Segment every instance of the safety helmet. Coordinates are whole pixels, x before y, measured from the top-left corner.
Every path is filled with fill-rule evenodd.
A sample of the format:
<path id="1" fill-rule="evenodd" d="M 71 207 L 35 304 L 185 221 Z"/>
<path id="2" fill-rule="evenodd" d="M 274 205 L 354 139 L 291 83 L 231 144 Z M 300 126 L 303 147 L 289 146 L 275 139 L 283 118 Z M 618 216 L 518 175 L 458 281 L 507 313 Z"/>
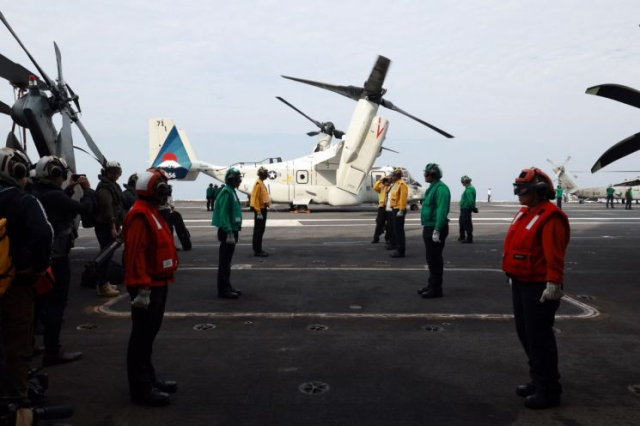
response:
<path id="1" fill-rule="evenodd" d="M 229 168 L 226 173 L 225 176 L 225 184 L 231 184 L 237 179 L 242 177 L 240 171 L 234 168 Z"/>
<path id="2" fill-rule="evenodd" d="M 424 171 L 426 176 L 427 175 L 433 178 L 437 179 L 441 179 L 443 174 L 441 169 L 439 165 L 436 163 L 428 163 L 425 167 Z"/>
<path id="3" fill-rule="evenodd" d="M 42 179 L 55 180 L 61 177 L 65 180 L 67 179 L 69 171 L 68 165 L 63 158 L 52 155 L 48 155 L 40 158 L 35 167 L 35 176 Z"/>
<path id="4" fill-rule="evenodd" d="M 555 193 L 552 181 L 547 174 L 538 168 L 532 167 L 527 169 L 523 169 L 513 185 L 515 195 L 524 195 L 530 190 L 534 190 L 538 195 L 546 199 L 555 199 Z"/>
<path id="5" fill-rule="evenodd" d="M 461 183 L 465 183 L 466 182 L 471 183 L 472 179 L 469 176 L 465 175 L 461 177 Z"/>
<path id="6" fill-rule="evenodd" d="M 399 178 L 403 177 L 404 173 L 402 168 L 400 167 L 394 167 L 392 174 L 392 176 L 395 176 L 396 178 L 401 177 Z"/>
<path id="7" fill-rule="evenodd" d="M 4 147 L 0 149 L 0 179 L 12 184 L 19 185 L 18 181 L 29 176 L 29 170 L 31 167 L 30 159 L 22 152 L 12 148 Z"/>
<path id="8" fill-rule="evenodd" d="M 139 174 L 135 186 L 136 194 L 142 197 L 159 198 L 172 195 L 172 186 L 168 184 L 169 178 L 168 174 L 163 170 L 159 168 L 151 168 Z"/>
<path id="9" fill-rule="evenodd" d="M 122 168 L 119 162 L 115 161 L 111 160 L 113 161 L 106 161 L 103 166 L 102 173 L 102 174 L 106 174 L 108 172 L 116 170 L 121 174 L 122 172 Z"/>

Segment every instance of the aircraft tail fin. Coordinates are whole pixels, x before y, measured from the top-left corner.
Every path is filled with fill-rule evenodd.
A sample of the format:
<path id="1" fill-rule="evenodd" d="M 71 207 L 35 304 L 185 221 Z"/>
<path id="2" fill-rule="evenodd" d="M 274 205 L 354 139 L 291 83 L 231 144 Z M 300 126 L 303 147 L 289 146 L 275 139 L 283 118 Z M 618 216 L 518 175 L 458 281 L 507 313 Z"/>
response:
<path id="1" fill-rule="evenodd" d="M 154 118 L 149 120 L 149 155 L 150 167 L 156 167 L 161 168 L 167 172 L 172 179 L 185 180 L 195 180 L 199 172 L 197 168 L 192 168 L 195 164 L 197 160 L 185 131 L 176 127 L 172 119 L 168 118 Z"/>

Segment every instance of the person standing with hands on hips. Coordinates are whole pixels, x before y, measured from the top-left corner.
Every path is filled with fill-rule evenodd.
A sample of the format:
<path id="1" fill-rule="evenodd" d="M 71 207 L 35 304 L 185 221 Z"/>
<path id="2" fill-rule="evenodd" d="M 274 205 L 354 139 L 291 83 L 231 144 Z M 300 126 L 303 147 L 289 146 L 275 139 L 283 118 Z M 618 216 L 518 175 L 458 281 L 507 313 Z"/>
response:
<path id="1" fill-rule="evenodd" d="M 441 181 L 442 171 L 439 165 L 435 163 L 428 163 L 424 170 L 425 181 L 430 184 L 426 192 L 422 203 L 421 218 L 421 223 L 423 227 L 423 239 L 426 250 L 426 259 L 429 270 L 428 285 L 418 290 L 418 294 L 427 299 L 443 297 L 443 272 L 444 262 L 442 254 L 449 231 L 447 216 L 449 212 L 451 195 L 448 186 Z"/>
<path id="2" fill-rule="evenodd" d="M 236 168 L 229 168 L 225 175 L 225 184 L 217 195 L 214 210 L 212 221 L 212 225 L 218 227 L 217 236 L 220 243 L 217 281 L 218 293 L 218 297 L 228 299 L 238 299 L 242 292 L 232 286 L 230 281 L 231 269 L 231 263 L 242 225 L 242 219 L 241 206 L 236 191 L 242 181 L 241 173 Z"/>
<path id="3" fill-rule="evenodd" d="M 177 391 L 177 382 L 157 379 L 151 359 L 153 344 L 162 324 L 168 292 L 168 284 L 174 283 L 174 274 L 178 266 L 177 251 L 168 225 L 158 211 L 158 207 L 165 204 L 172 191 L 167 173 L 160 169 L 149 169 L 139 175 L 136 185 L 137 199 L 124 219 L 122 236 L 124 244 L 123 260 L 125 271 L 125 284 L 131 299 L 131 311 L 132 327 L 127 354 L 127 362 L 128 378 L 132 403 L 150 406 L 164 406 L 170 403 L 169 393 Z"/>
<path id="4" fill-rule="evenodd" d="M 250 205 L 254 213 L 254 224 L 253 239 L 252 244 L 255 257 L 268 257 L 269 254 L 262 249 L 262 239 L 265 231 L 267 218 L 267 211 L 271 203 L 268 191 L 263 181 L 268 177 L 268 173 L 267 169 L 261 166 L 257 172 L 258 179 L 256 180 L 250 199 Z"/>
<path id="5" fill-rule="evenodd" d="M 515 217 L 508 230 L 504 244 L 502 268 L 507 275 L 512 288 L 512 294 L 515 324 L 518 336 L 528 358 L 531 382 L 517 387 L 516 394 L 524 399 L 524 406 L 531 409 L 541 409 L 560 405 L 561 386 L 559 381 L 557 345 L 553 329 L 555 317 L 563 292 L 565 252 L 570 238 L 570 227 L 566 214 L 550 201 L 556 197 L 551 179 L 537 167 L 522 170 L 514 184 L 514 192 L 523 206 Z"/>

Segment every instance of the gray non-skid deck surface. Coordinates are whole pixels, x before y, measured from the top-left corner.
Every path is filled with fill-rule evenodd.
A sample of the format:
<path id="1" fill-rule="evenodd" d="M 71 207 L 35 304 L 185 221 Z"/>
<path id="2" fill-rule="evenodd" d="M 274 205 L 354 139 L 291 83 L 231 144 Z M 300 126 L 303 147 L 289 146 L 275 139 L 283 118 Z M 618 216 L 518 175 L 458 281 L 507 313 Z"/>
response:
<path id="1" fill-rule="evenodd" d="M 500 317 L 511 313 L 508 285 L 500 272 L 500 251 L 506 227 L 517 208 L 515 203 L 480 205 L 481 214 L 476 216 L 476 245 L 457 244 L 457 206 L 453 205 L 451 234 L 445 250 L 445 299 L 424 301 L 414 293 L 427 278 L 418 212 L 409 214 L 407 259 L 391 259 L 381 245 L 370 245 L 375 208 L 367 208 L 344 212 L 319 208 L 312 214 L 270 213 L 264 246 L 272 255 L 265 260 L 251 256 L 251 226 L 242 232 L 231 280 L 246 293 L 240 300 L 220 300 L 214 297 L 218 247 L 203 204 L 179 203 L 193 237 L 194 251 L 180 253 L 182 268 L 170 290 L 168 312 L 154 348 L 154 362 L 160 376 L 180 381 L 180 389 L 169 407 L 155 409 L 133 406 L 128 401 L 125 356 L 130 327 L 126 298 L 107 305 L 90 290 L 79 289 L 78 280 L 83 263 L 98 253 L 91 229 L 83 231 L 72 254 L 74 277 L 62 342 L 70 350 L 83 350 L 86 358 L 75 364 L 46 368 L 51 377 L 50 396 L 73 400 L 78 408 L 72 424 L 83 425 L 586 425 L 640 424 L 640 397 L 629 391 L 628 386 L 640 383 L 638 327 L 640 228 L 640 210 L 606 210 L 602 204 L 570 205 L 564 207 L 572 220 L 572 239 L 567 258 L 566 286 L 568 293 L 597 310 L 596 318 L 578 318 L 585 310 L 564 301 L 556 325 L 565 394 L 561 408 L 536 413 L 523 408 L 513 388 L 527 380 L 527 364 L 510 319 Z M 302 394 L 298 387 L 309 380 L 328 383 L 329 391 L 315 395 Z M 213 329 L 198 332 L 192 328 L 199 323 L 215 324 Z M 97 324 L 97 330 L 77 330 L 78 324 Z M 326 325 L 325 331 L 310 331 L 309 325 Z M 495 314 L 483 320 L 481 314 Z"/>

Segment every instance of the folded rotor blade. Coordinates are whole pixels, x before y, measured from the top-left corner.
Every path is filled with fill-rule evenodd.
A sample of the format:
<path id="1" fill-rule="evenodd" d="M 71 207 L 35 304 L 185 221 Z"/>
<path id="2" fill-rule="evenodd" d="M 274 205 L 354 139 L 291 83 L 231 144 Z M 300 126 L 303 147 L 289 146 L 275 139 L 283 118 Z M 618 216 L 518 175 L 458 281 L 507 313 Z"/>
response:
<path id="1" fill-rule="evenodd" d="M 11 115 L 11 107 L 4 103 L 0 101 L 0 113 L 6 114 L 7 115 Z"/>
<path id="2" fill-rule="evenodd" d="M 35 74 L 19 64 L 15 63 L 4 56 L 0 54 L 0 77 L 1 77 L 9 81 L 12 86 L 22 89 L 26 89 L 28 86 L 30 76 Z M 46 84 L 41 79 L 37 78 L 38 86 L 42 89 L 47 89 Z"/>
<path id="3" fill-rule="evenodd" d="M 24 152 L 23 146 L 22 145 L 17 138 L 13 132 L 14 131 L 10 131 L 7 137 L 6 143 L 6 147 L 18 150 Z"/>
<path id="4" fill-rule="evenodd" d="M 385 147 L 381 147 L 381 149 L 389 151 L 396 153 L 400 154 L 399 153 L 399 152 Z"/>
<path id="5" fill-rule="evenodd" d="M 382 86 L 386 77 L 391 61 L 387 58 L 382 56 L 378 56 L 377 60 L 367 80 L 364 85 L 364 90 L 363 95 L 368 97 L 370 100 L 374 101 L 382 96 L 383 92 Z"/>
<path id="6" fill-rule="evenodd" d="M 396 106 L 390 101 L 382 99 L 380 105 L 392 110 L 393 110 L 406 116 L 428 127 L 444 136 L 448 138 L 453 138 L 454 136 L 426 122 L 404 111 Z"/>
<path id="7" fill-rule="evenodd" d="M 102 164 L 106 164 L 106 159 L 84 126 L 80 120 L 76 117 L 74 121 L 74 117 L 70 117 L 78 127 L 85 139 L 88 145 L 91 150 L 95 155 L 98 161 Z"/>
<path id="8" fill-rule="evenodd" d="M 19 38 L 1 12 L 0 13 L 0 19 L 5 25 L 10 32 L 22 48 L 30 59 L 46 83 L 49 87 L 49 90 L 55 90 L 54 82 L 48 76 L 44 71 L 38 64 Z"/>
<path id="9" fill-rule="evenodd" d="M 58 76 L 58 82 L 59 86 L 64 86 L 65 84 L 63 76 L 62 67 L 61 53 L 59 48 L 56 42 L 54 40 L 54 46 L 56 57 Z"/>
<path id="10" fill-rule="evenodd" d="M 629 180 L 619 183 L 613 185 L 615 186 L 636 186 L 640 185 L 640 179 L 635 179 L 631 180 Z"/>
<path id="11" fill-rule="evenodd" d="M 322 123 L 319 122 L 313 119 L 307 115 L 287 101 L 281 97 L 277 96 L 276 98 L 287 105 L 306 118 L 310 121 L 314 123 L 317 127 L 322 128 Z"/>
<path id="12" fill-rule="evenodd" d="M 636 151 L 640 150 L 640 132 L 635 134 L 619 142 L 610 148 L 604 153 L 599 158 L 591 169 L 591 172 L 594 173 L 604 167 Z"/>
<path id="13" fill-rule="evenodd" d="M 334 130 L 333 132 L 333 136 L 339 139 L 343 139 L 345 132 L 338 130 Z"/>
<path id="14" fill-rule="evenodd" d="M 73 148 L 73 143 L 71 125 L 71 120 L 67 114 L 62 114 L 63 124 L 58 137 L 56 148 L 56 155 L 57 155 L 65 160 L 72 171 L 76 173 L 75 154 Z"/>
<path id="15" fill-rule="evenodd" d="M 292 77 L 282 75 L 282 77 L 288 79 L 328 90 L 333 92 L 347 97 L 356 101 L 360 99 L 364 89 L 359 87 L 351 86 L 343 86 L 335 85 L 308 80 Z"/>
<path id="16" fill-rule="evenodd" d="M 624 86 L 616 84 L 605 84 L 591 87 L 586 90 L 586 93 L 589 94 L 603 97 L 618 101 L 634 107 L 640 108 L 640 91 Z"/>
<path id="17" fill-rule="evenodd" d="M 322 132 L 317 131 L 314 131 L 306 133 L 310 137 L 319 135 Z"/>
<path id="18" fill-rule="evenodd" d="M 82 148 L 77 146 L 73 146 L 73 148 L 81 151 L 85 153 L 95 160 L 102 166 L 104 165 L 104 163 L 99 161 L 96 157 L 86 150 Z"/>

